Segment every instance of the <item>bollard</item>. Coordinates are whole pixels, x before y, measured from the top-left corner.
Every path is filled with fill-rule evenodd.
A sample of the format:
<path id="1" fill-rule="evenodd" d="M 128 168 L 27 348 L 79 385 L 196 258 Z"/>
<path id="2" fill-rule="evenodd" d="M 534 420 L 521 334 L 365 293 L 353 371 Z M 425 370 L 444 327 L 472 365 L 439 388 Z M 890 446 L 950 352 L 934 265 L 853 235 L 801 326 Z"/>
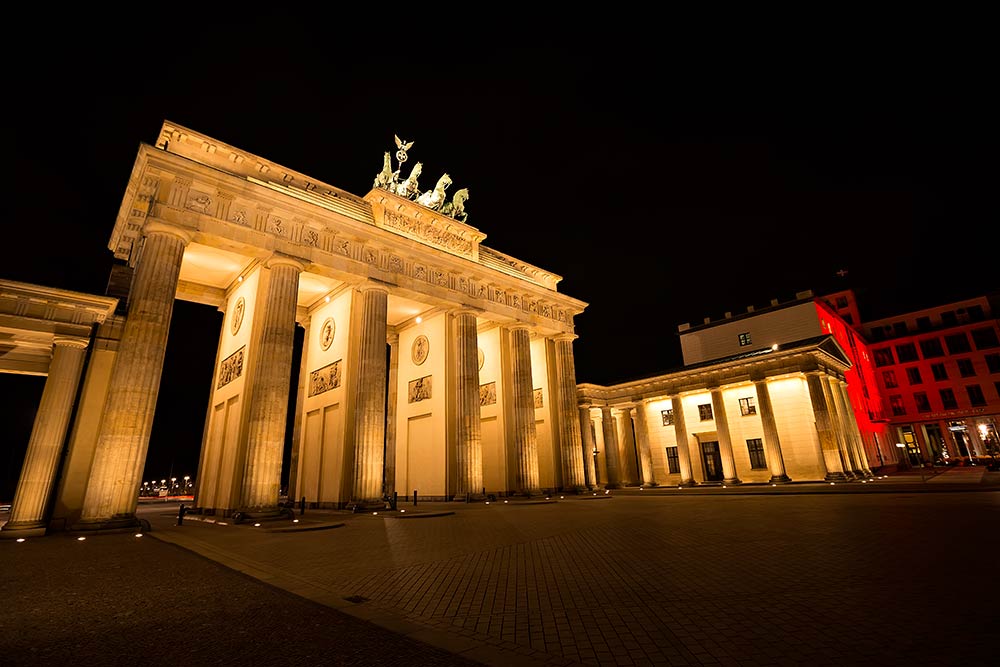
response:
<path id="1" fill-rule="evenodd" d="M 299 507 L 300 509 L 300 515 L 303 515 L 305 510 L 306 502 L 306 498 L 307 497 L 303 496 L 300 501 Z"/>
<path id="2" fill-rule="evenodd" d="M 183 518 L 187 510 L 186 506 L 182 503 L 179 508 L 178 511 L 177 524 L 178 526 L 183 525 Z"/>
<path id="3" fill-rule="evenodd" d="M 416 506 L 417 504 L 417 490 L 414 490 L 413 493 L 413 505 Z"/>
<path id="4" fill-rule="evenodd" d="M 396 510 L 397 508 L 398 496 L 398 492 L 394 491 L 393 493 L 392 506 L 392 510 Z"/>

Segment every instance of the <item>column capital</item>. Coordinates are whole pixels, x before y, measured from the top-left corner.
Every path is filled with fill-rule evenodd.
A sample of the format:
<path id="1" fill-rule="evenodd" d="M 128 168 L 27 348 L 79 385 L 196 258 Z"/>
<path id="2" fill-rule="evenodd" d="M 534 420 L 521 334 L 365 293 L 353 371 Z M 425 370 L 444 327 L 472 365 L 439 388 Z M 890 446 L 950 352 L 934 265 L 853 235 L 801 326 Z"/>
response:
<path id="1" fill-rule="evenodd" d="M 450 315 L 456 316 L 465 314 L 470 315 L 477 317 L 483 313 L 483 310 L 467 306 L 459 306 L 451 309 L 447 311 Z"/>
<path id="2" fill-rule="evenodd" d="M 564 341 L 571 342 L 575 341 L 579 336 L 574 333 L 561 333 L 555 335 L 551 337 L 552 340 L 558 342 Z"/>
<path id="3" fill-rule="evenodd" d="M 394 331 L 387 333 L 387 343 L 391 345 L 396 345 L 399 341 L 399 333 Z"/>
<path id="4" fill-rule="evenodd" d="M 523 330 L 531 333 L 533 329 L 530 324 L 518 322 L 513 324 L 506 326 L 507 331 L 518 331 Z"/>
<path id="5" fill-rule="evenodd" d="M 189 244 L 192 240 L 193 236 L 192 232 L 181 227 L 155 220 L 147 221 L 143 228 L 143 234 L 146 236 L 157 233 L 160 233 L 174 236 L 182 240 L 185 246 Z"/>
<path id="6" fill-rule="evenodd" d="M 296 269 L 300 272 L 305 270 L 305 263 L 301 260 L 291 256 L 278 253 L 274 253 L 269 257 L 263 263 L 266 268 L 273 268 L 277 266 L 287 265 Z"/>
<path id="7" fill-rule="evenodd" d="M 56 335 L 53 340 L 53 347 L 57 346 L 61 346 L 79 349 L 86 349 L 89 345 L 89 341 L 87 338 L 72 336 Z"/>

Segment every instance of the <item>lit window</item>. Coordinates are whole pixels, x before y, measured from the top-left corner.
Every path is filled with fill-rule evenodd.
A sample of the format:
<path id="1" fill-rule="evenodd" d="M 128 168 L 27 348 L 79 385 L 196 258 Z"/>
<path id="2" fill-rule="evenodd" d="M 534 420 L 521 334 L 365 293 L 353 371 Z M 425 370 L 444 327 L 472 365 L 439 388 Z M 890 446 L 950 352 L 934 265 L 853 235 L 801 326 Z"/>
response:
<path id="1" fill-rule="evenodd" d="M 894 370 L 887 370 L 883 372 L 883 380 L 885 387 L 890 388 L 894 388 L 898 386 Z"/>
<path id="2" fill-rule="evenodd" d="M 713 419 L 713 412 L 711 404 L 699 404 L 698 407 L 700 419 L 702 421 L 707 421 Z"/>
<path id="3" fill-rule="evenodd" d="M 750 462 L 752 469 L 765 469 L 767 468 L 762 439 L 757 438 L 753 439 L 748 439 L 747 443 Z"/>
<path id="4" fill-rule="evenodd" d="M 903 401 L 903 397 L 900 395 L 893 395 L 889 397 L 891 410 L 894 416 L 902 416 L 906 414 L 906 410 Z"/>
<path id="5" fill-rule="evenodd" d="M 680 472 L 679 466 L 678 451 L 678 447 L 666 447 L 666 455 L 668 466 L 668 473 L 675 474 Z"/>
<path id="6" fill-rule="evenodd" d="M 756 406 L 753 397 L 748 397 L 746 398 L 740 398 L 739 401 L 741 415 L 745 416 L 754 415 L 756 414 Z"/>
<path id="7" fill-rule="evenodd" d="M 669 409 L 661 411 L 662 425 L 664 426 L 668 426 L 673 424 L 673 409 Z"/>
<path id="8" fill-rule="evenodd" d="M 751 345 L 752 341 L 751 340 L 751 336 L 749 332 L 743 332 L 745 333 L 740 333 L 738 337 L 740 346 L 747 346 Z"/>

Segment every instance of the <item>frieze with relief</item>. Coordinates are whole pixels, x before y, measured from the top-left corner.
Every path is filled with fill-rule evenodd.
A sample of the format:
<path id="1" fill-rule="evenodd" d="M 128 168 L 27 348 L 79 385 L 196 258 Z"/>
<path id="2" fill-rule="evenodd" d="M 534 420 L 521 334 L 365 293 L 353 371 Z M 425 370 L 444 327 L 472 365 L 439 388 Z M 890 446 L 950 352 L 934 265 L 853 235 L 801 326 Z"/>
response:
<path id="1" fill-rule="evenodd" d="M 340 387 L 341 385 L 341 359 L 334 362 L 317 370 L 310 372 L 308 397 L 315 396 Z"/>
<path id="2" fill-rule="evenodd" d="M 432 245 L 437 246 L 467 257 L 473 257 L 473 245 L 471 241 L 462 238 L 454 234 L 438 228 L 431 224 L 421 222 L 415 219 L 386 210 L 383 219 L 386 226 L 400 231 L 407 235 Z"/>
<path id="3" fill-rule="evenodd" d="M 432 398 L 432 376 L 425 376 L 408 382 L 408 403 L 413 403 L 418 402 Z"/>
<path id="4" fill-rule="evenodd" d="M 480 406 L 496 405 L 496 382 L 491 382 L 486 384 L 480 385 L 479 390 Z"/>
<path id="5" fill-rule="evenodd" d="M 245 346 L 240 348 L 235 352 L 224 359 L 220 365 L 217 389 L 220 389 L 226 385 L 240 377 L 242 374 L 245 350 Z"/>
<path id="6" fill-rule="evenodd" d="M 533 399 L 535 408 L 543 408 L 543 393 L 541 388 L 537 388 L 533 390 Z"/>

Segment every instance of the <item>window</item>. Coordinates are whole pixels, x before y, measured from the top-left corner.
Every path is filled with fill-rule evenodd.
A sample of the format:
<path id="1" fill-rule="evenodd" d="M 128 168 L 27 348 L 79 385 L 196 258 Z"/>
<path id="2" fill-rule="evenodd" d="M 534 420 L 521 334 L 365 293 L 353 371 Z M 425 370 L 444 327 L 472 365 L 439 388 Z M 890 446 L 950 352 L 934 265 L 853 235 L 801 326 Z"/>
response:
<path id="1" fill-rule="evenodd" d="M 915 361 L 919 360 L 916 349 L 916 345 L 911 342 L 896 346 L 896 355 L 899 362 L 900 363 Z"/>
<path id="2" fill-rule="evenodd" d="M 971 332 L 977 350 L 990 349 L 1000 347 L 1000 342 L 995 329 L 991 328 L 974 329 Z"/>
<path id="3" fill-rule="evenodd" d="M 895 388 L 899 386 L 897 382 L 894 370 L 887 370 L 883 372 L 883 380 L 885 387 L 890 388 Z"/>
<path id="4" fill-rule="evenodd" d="M 953 311 L 945 311 L 941 313 L 941 319 L 942 323 L 946 326 L 956 326 L 958 322 L 956 313 Z"/>
<path id="5" fill-rule="evenodd" d="M 661 410 L 662 424 L 664 426 L 668 426 L 673 425 L 673 409 L 667 409 L 662 411 Z"/>
<path id="6" fill-rule="evenodd" d="M 930 403 L 926 393 L 918 392 L 914 394 L 917 411 L 920 413 L 926 413 L 931 411 Z"/>
<path id="7" fill-rule="evenodd" d="M 955 334 L 948 335 L 944 338 L 950 355 L 959 354 L 972 351 L 968 338 L 964 332 Z"/>
<path id="8" fill-rule="evenodd" d="M 875 365 L 878 367 L 892 365 L 895 363 L 891 348 L 883 348 L 879 349 L 874 349 L 874 355 Z"/>
<path id="9" fill-rule="evenodd" d="M 700 419 L 702 421 L 713 420 L 712 404 L 699 404 L 698 407 Z"/>
<path id="10" fill-rule="evenodd" d="M 752 341 L 751 340 L 751 336 L 749 332 L 745 332 L 738 335 L 739 341 L 739 346 L 747 346 L 751 345 Z"/>
<path id="11" fill-rule="evenodd" d="M 982 389 L 979 385 L 967 385 L 966 389 L 972 406 L 983 406 L 987 404 Z"/>
<path id="12" fill-rule="evenodd" d="M 672 474 L 679 473 L 680 471 L 679 466 L 678 451 L 678 447 L 666 447 L 666 456 L 668 467 L 668 472 Z"/>
<path id="13" fill-rule="evenodd" d="M 975 375 L 975 371 L 971 359 L 965 358 L 957 360 L 960 376 L 962 377 L 971 377 Z"/>
<path id="14" fill-rule="evenodd" d="M 848 299 L 844 296 L 837 296 L 835 302 L 838 309 L 844 308 L 848 307 Z"/>
<path id="15" fill-rule="evenodd" d="M 746 398 L 740 398 L 739 402 L 741 414 L 743 416 L 756 415 L 756 406 L 753 397 L 748 397 Z"/>
<path id="16" fill-rule="evenodd" d="M 958 406 L 953 390 L 949 388 L 940 389 L 940 395 L 944 409 L 956 409 Z"/>
<path id="17" fill-rule="evenodd" d="M 916 323 L 918 331 L 927 331 L 931 329 L 931 322 L 930 317 L 925 316 L 921 316 L 916 319 Z"/>
<path id="18" fill-rule="evenodd" d="M 1000 353 L 993 353 L 985 355 L 985 359 L 989 373 L 1000 373 Z"/>
<path id="19" fill-rule="evenodd" d="M 895 416 L 902 416 L 906 414 L 906 410 L 903 401 L 903 397 L 900 395 L 892 395 L 889 397 L 892 414 Z"/>
<path id="20" fill-rule="evenodd" d="M 748 439 L 747 443 L 751 467 L 753 469 L 766 469 L 767 467 L 762 440 L 759 437 L 754 439 Z"/>
<path id="21" fill-rule="evenodd" d="M 935 337 L 919 341 L 920 347 L 922 355 L 925 359 L 944 356 L 944 351 L 942 347 L 940 339 Z"/>
<path id="22" fill-rule="evenodd" d="M 931 368 L 933 375 L 935 381 L 943 381 L 948 379 L 946 368 L 944 363 L 936 363 L 931 365 Z"/>
<path id="23" fill-rule="evenodd" d="M 882 341 L 886 339 L 885 332 L 879 328 L 875 328 L 869 332 L 871 340 L 874 342 Z"/>
<path id="24" fill-rule="evenodd" d="M 892 324 L 894 336 L 905 336 L 908 332 L 907 324 L 904 322 L 898 322 Z"/>
<path id="25" fill-rule="evenodd" d="M 970 321 L 973 322 L 981 321 L 985 319 L 985 314 L 982 305 L 972 305 L 967 308 L 967 313 Z"/>

